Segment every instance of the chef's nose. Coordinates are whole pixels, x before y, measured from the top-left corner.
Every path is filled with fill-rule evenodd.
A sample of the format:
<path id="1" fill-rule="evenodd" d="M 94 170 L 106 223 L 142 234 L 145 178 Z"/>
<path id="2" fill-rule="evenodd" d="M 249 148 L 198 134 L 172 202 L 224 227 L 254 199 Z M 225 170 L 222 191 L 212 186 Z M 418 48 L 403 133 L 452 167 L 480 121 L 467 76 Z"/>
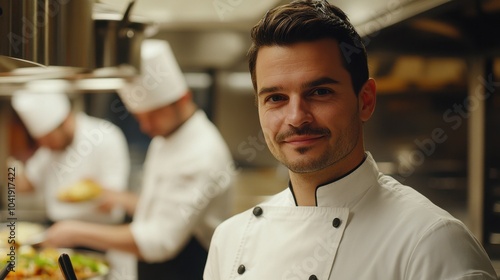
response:
<path id="1" fill-rule="evenodd" d="M 52 134 L 48 134 L 41 137 L 36 138 L 37 143 L 38 145 L 46 148 L 53 149 L 53 145 L 55 141 L 51 135 Z"/>
<path id="2" fill-rule="evenodd" d="M 299 127 L 303 125 L 311 122 L 313 118 L 310 109 L 310 107 L 306 100 L 300 97 L 290 97 L 285 114 L 287 124 L 295 127 Z"/>
<path id="3" fill-rule="evenodd" d="M 146 113 L 137 113 L 139 114 L 135 114 L 135 116 L 139 124 L 140 128 L 140 129 L 142 132 L 147 134 L 151 129 L 152 125 L 150 119 Z"/>
<path id="4" fill-rule="evenodd" d="M 62 146 L 59 142 L 56 142 L 56 140 L 44 139 L 43 140 L 39 140 L 37 141 L 39 146 L 50 149 L 51 150 L 60 150 Z"/>
<path id="5" fill-rule="evenodd" d="M 48 141 L 48 140 L 44 138 L 39 138 L 41 139 L 37 139 L 37 141 L 38 145 L 43 147 L 50 148 L 51 148 L 50 145 L 50 141 Z"/>

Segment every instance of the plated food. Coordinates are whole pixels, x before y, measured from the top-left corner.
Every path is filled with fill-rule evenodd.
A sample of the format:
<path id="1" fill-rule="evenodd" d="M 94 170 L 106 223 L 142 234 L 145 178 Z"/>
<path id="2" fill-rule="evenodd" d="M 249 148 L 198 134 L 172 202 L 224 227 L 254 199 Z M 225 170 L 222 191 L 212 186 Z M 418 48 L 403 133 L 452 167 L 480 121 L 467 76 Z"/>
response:
<path id="1" fill-rule="evenodd" d="M 92 252 L 88 252 L 66 249 L 60 249 L 50 248 L 36 249 L 31 246 L 24 245 L 18 248 L 16 254 L 15 269 L 8 274 L 6 279 L 11 280 L 23 279 L 24 280 L 63 280 L 64 278 L 60 270 L 58 263 L 59 256 L 63 253 L 67 253 L 70 257 L 77 279 L 100 279 L 109 273 L 109 267 L 105 260 L 97 254 Z M 0 256 L 1 262 L 5 264 L 10 260 L 6 259 L 8 252 L 2 252 L 3 248 L 0 248 Z"/>
<path id="2" fill-rule="evenodd" d="M 45 231 L 46 227 L 40 224 L 29 222 L 21 221 L 17 221 L 11 225 L 8 223 L 4 224 L 0 224 L 0 248 L 5 247 L 9 247 L 14 246 L 18 247 L 22 245 L 26 245 L 28 244 L 32 245 L 34 241 L 36 242 L 39 238 Z"/>
<path id="3" fill-rule="evenodd" d="M 102 192 L 102 187 L 94 181 L 90 180 L 82 180 L 68 187 L 64 188 L 58 193 L 57 197 L 60 201 L 67 202 L 80 202 L 89 201 L 99 197 Z"/>
<path id="4" fill-rule="evenodd" d="M 68 254 L 71 260 L 76 275 L 78 280 L 89 279 L 102 279 L 109 273 L 109 266 L 102 254 L 96 252 L 80 250 L 48 248 L 36 248 L 32 246 L 33 240 L 37 240 L 45 231 L 46 227 L 40 224 L 22 221 L 18 221 L 11 223 L 1 224 L 0 233 L 0 263 L 2 267 L 11 262 L 15 264 L 14 270 L 9 273 L 5 279 L 12 280 L 63 280 L 64 278 L 59 268 L 58 259 L 62 253 Z"/>

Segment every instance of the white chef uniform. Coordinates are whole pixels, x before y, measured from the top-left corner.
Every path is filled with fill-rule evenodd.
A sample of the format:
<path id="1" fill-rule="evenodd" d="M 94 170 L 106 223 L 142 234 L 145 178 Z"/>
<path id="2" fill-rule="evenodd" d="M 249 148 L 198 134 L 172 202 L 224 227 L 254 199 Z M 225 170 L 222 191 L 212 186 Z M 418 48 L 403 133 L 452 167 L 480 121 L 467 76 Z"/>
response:
<path id="1" fill-rule="evenodd" d="M 108 121 L 92 117 L 80 112 L 75 115 L 75 132 L 73 142 L 63 151 L 54 151 L 44 147 L 38 148 L 34 155 L 27 161 L 25 169 L 27 178 L 35 188 L 43 189 L 48 218 L 53 221 L 58 221 L 68 219 L 76 219 L 85 221 L 105 223 L 117 223 L 123 221 L 124 213 L 123 209 L 117 209 L 109 214 L 103 213 L 97 209 L 98 201 L 75 203 L 60 202 L 57 198 L 57 193 L 62 188 L 68 187 L 72 184 L 84 179 L 92 179 L 104 187 L 115 190 L 123 190 L 127 187 L 130 168 L 130 161 L 126 139 L 122 132 L 119 128 Z"/>
<path id="2" fill-rule="evenodd" d="M 193 236 L 207 249 L 214 230 L 219 224 L 231 214 L 231 210 L 228 206 L 231 193 L 229 187 L 233 179 L 234 167 L 231 155 L 223 139 L 217 129 L 208 119 L 203 111 L 199 110 L 189 119 L 173 134 L 167 137 L 158 136 L 153 138 L 148 150 L 144 167 L 144 180 L 140 197 L 131 227 L 133 235 L 142 255 L 147 262 L 157 262 L 174 258 Z"/>
<path id="3" fill-rule="evenodd" d="M 154 262 L 174 257 L 193 234 L 207 249 L 215 227 L 230 215 L 230 210 L 227 203 L 217 203 L 227 198 L 229 187 L 232 180 L 233 166 L 231 155 L 224 141 L 215 127 L 208 119 L 203 111 L 199 110 L 175 133 L 168 137 L 156 136 L 152 141 L 149 147 L 144 167 L 144 182 L 132 225 L 132 232 L 142 254 L 146 261 Z"/>
<path id="4" fill-rule="evenodd" d="M 118 275 L 137 275 L 145 279 L 192 279 L 186 274 L 198 275 L 202 274 L 209 245 L 214 229 L 231 214 L 230 203 L 230 188 L 234 168 L 232 158 L 226 143 L 215 126 L 202 110 L 198 110 L 177 129 L 166 137 L 158 136 L 154 137 L 149 145 L 144 166 L 143 181 L 140 197 L 130 227 L 135 241 L 144 260 L 135 263 L 125 262 L 115 267 Z M 141 43 L 141 76 L 117 92 L 130 112 L 138 114 L 153 111 L 178 101 L 189 92 L 184 76 L 167 41 L 155 39 L 147 39 Z"/>
<path id="5" fill-rule="evenodd" d="M 290 189 L 285 190 L 267 202 L 231 218 L 219 226 L 214 234 L 204 275 L 204 280 L 233 279 L 354 279 L 358 280 L 417 279 L 497 279 L 495 272 L 483 248 L 462 223 L 411 188 L 404 186 L 392 178 L 380 173 L 372 156 L 368 152 L 366 160 L 356 170 L 342 178 L 317 188 L 316 195 L 317 207 L 297 207 Z"/>

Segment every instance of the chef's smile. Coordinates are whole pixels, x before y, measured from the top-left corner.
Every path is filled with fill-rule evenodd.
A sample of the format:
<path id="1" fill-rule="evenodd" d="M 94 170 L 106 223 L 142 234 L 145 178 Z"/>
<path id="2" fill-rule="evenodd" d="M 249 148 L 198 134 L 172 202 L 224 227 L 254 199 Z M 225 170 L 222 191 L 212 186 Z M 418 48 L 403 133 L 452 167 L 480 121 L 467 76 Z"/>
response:
<path id="1" fill-rule="evenodd" d="M 316 145 L 323 141 L 328 139 L 330 134 L 330 130 L 323 128 L 313 128 L 309 126 L 305 126 L 301 128 L 295 128 L 282 133 L 279 133 L 276 137 L 276 142 L 282 145 L 286 145 L 297 149 L 312 148 L 312 146 Z"/>
<path id="2" fill-rule="evenodd" d="M 288 144 L 296 147 L 309 146 L 313 145 L 319 141 L 320 141 L 326 136 L 322 135 L 302 135 L 300 136 L 293 136 L 281 141 L 281 143 L 286 144 Z"/>

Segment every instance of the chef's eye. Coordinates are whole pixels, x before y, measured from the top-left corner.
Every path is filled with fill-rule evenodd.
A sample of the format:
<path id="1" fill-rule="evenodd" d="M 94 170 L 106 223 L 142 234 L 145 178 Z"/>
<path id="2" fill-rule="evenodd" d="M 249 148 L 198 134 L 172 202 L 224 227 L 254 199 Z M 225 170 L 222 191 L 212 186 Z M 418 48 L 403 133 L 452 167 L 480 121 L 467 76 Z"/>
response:
<path id="1" fill-rule="evenodd" d="M 285 97 L 281 95 L 277 95 L 277 94 L 275 95 L 270 95 L 264 100 L 267 102 L 277 102 L 285 100 Z"/>
<path id="2" fill-rule="evenodd" d="M 325 88 L 316 88 L 318 89 L 314 89 L 311 93 L 312 95 L 316 95 L 320 96 L 329 94 L 333 92 L 331 89 Z"/>

